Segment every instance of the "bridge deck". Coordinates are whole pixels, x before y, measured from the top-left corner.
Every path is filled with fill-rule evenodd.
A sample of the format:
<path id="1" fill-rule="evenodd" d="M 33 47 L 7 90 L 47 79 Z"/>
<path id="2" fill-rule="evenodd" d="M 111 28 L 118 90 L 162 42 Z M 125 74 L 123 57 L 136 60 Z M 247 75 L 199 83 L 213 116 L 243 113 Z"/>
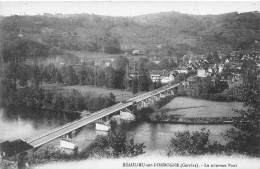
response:
<path id="1" fill-rule="evenodd" d="M 64 135 L 84 126 L 97 120 L 101 118 L 111 114 L 117 111 L 121 110 L 130 106 L 135 102 L 139 102 L 146 99 L 158 94 L 176 87 L 180 84 L 179 83 L 171 86 L 165 86 L 156 90 L 145 93 L 132 98 L 127 100 L 125 103 L 119 103 L 107 108 L 103 109 L 92 114 L 75 121 L 66 124 L 40 136 L 26 140 L 27 143 L 31 145 L 35 148 L 40 146 L 53 140 Z"/>

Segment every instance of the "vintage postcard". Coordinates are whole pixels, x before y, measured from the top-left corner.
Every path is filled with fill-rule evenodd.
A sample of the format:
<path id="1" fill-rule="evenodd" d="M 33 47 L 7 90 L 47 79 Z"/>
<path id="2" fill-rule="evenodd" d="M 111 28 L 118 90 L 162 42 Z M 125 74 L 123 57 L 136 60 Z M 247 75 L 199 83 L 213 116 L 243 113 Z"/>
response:
<path id="1" fill-rule="evenodd" d="M 260 169 L 260 1 L 218 1 L 91 1 L 0 1 L 0 169 L 135 169 L 139 168 L 150 169 L 164 168 L 181 169 Z"/>

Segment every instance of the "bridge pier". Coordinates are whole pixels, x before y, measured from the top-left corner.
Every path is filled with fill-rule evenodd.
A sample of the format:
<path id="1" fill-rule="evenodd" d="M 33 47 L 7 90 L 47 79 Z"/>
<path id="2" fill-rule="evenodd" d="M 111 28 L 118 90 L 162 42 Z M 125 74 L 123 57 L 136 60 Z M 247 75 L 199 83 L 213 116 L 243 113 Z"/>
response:
<path id="1" fill-rule="evenodd" d="M 137 110 L 141 110 L 143 107 L 143 106 L 142 102 L 138 102 L 137 105 Z"/>
<path id="2" fill-rule="evenodd" d="M 72 139 L 72 132 L 68 132 L 70 133 L 65 134 L 65 138 L 70 139 Z"/>
<path id="3" fill-rule="evenodd" d="M 76 129 L 75 131 L 74 129 L 71 133 L 71 137 L 76 137 L 77 133 Z"/>
<path id="4" fill-rule="evenodd" d="M 145 99 L 144 104 L 144 108 L 149 107 L 149 99 Z"/>
<path id="5" fill-rule="evenodd" d="M 140 104 L 140 109 L 144 108 L 144 104 L 145 105 L 144 101 L 141 101 Z"/>
<path id="6" fill-rule="evenodd" d="M 164 98 L 164 97 L 163 93 L 160 93 L 159 95 L 159 99 Z"/>
<path id="7" fill-rule="evenodd" d="M 160 95 L 155 95 L 154 97 L 156 102 L 158 102 L 160 99 Z"/>
<path id="8" fill-rule="evenodd" d="M 170 94 L 174 96 L 175 94 L 174 90 L 169 91 L 172 93 Z"/>
<path id="9" fill-rule="evenodd" d="M 110 115 L 103 117 L 95 121 L 96 122 L 101 123 L 106 122 L 110 120 L 110 116 L 108 116 Z"/>
<path id="10" fill-rule="evenodd" d="M 154 105 L 156 102 L 156 96 L 152 96 L 150 100 L 150 105 Z"/>

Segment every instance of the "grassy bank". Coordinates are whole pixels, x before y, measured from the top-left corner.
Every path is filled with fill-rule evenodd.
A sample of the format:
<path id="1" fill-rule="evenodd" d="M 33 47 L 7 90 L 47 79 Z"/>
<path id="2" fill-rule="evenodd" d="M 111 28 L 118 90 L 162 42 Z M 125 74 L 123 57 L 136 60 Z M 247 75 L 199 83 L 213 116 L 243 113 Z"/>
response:
<path id="1" fill-rule="evenodd" d="M 219 102 L 206 100 L 202 99 L 198 99 L 187 97 L 175 97 L 171 102 L 167 102 L 164 104 L 158 103 L 159 108 L 151 108 L 150 113 L 146 113 L 146 119 L 151 122 L 170 123 L 194 124 L 224 124 L 233 123 L 234 120 L 238 120 L 240 118 L 240 114 L 232 110 L 237 109 L 243 109 L 242 103 L 238 102 Z"/>

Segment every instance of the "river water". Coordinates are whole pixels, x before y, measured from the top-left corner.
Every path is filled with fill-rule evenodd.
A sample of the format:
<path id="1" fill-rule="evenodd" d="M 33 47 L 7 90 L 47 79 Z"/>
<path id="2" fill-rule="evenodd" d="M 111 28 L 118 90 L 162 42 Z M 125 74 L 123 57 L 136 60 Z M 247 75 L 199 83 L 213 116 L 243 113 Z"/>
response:
<path id="1" fill-rule="evenodd" d="M 224 144 L 225 140 L 224 133 L 233 126 L 229 125 L 195 125 L 173 124 L 158 124 L 143 122 L 136 122 L 125 127 L 126 134 L 130 138 L 134 138 L 136 143 L 144 143 L 146 147 L 146 152 L 151 152 L 155 151 L 165 153 L 169 144 L 170 139 L 173 137 L 175 132 L 187 130 L 190 131 L 198 131 L 203 128 L 211 130 L 210 141 L 217 141 Z M 0 108 L 0 142 L 7 140 L 12 140 L 21 138 L 24 139 L 41 134 L 70 121 L 71 117 L 66 117 L 62 115 L 54 115 L 48 111 L 47 116 L 42 111 L 39 116 L 36 114 L 40 112 L 30 112 L 35 114 L 35 116 L 29 118 L 25 116 L 22 110 L 18 113 L 11 113 Z M 204 118 L 207 115 L 216 117 L 219 111 L 220 116 L 237 116 L 231 112 L 233 108 L 237 109 L 242 107 L 242 103 L 230 102 L 217 102 L 181 97 L 176 97 L 169 103 L 162 108 L 163 109 L 167 108 L 170 113 L 182 114 L 185 116 L 199 116 L 203 115 Z M 94 125 L 88 125 L 73 140 L 79 145 L 79 149 L 83 149 L 85 147 L 100 133 L 94 130 Z"/>

